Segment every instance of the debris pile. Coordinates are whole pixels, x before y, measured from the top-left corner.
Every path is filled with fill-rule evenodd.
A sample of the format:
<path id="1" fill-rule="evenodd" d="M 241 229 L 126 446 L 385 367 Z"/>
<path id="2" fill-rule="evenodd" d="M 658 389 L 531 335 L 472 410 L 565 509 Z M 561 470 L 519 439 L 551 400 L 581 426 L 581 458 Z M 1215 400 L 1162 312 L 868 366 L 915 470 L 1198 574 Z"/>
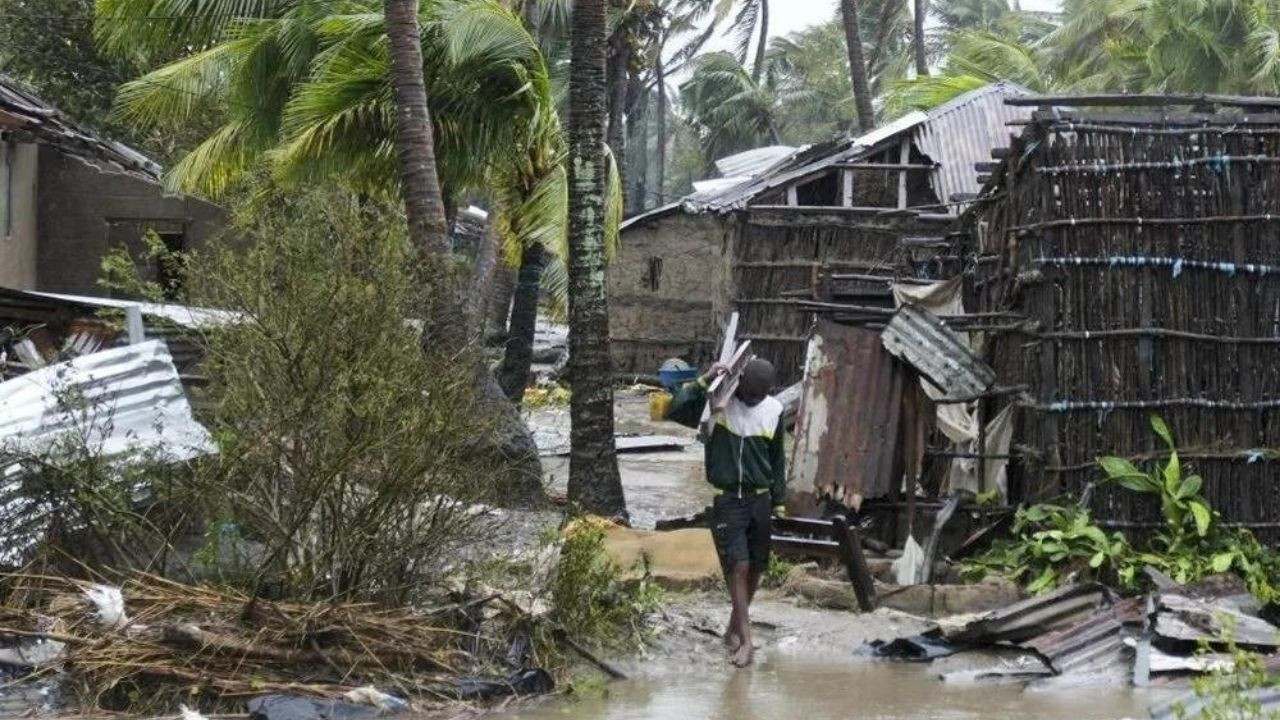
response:
<path id="1" fill-rule="evenodd" d="M 400 609 L 384 610 L 364 604 L 275 602 L 234 591 L 184 584 L 140 573 L 129 575 L 120 588 L 45 576 L 23 575 L 10 578 L 9 606 L 0 608 L 0 648 L 9 652 L 0 663 L 28 666 L 39 676 L 64 672 L 65 687 L 89 706 L 170 709 L 181 701 L 217 708 L 268 695 L 370 705 L 386 710 L 408 709 L 408 699 L 430 702 L 549 692 L 553 684 L 550 674 L 534 665 L 532 644 L 521 628 L 525 615 L 497 595 L 426 610 Z"/>
<path id="2" fill-rule="evenodd" d="M 1235 575 L 1217 575 L 1183 586 L 1150 571 L 1157 589 L 1144 596 L 1122 598 L 1107 587 L 1094 583 L 1074 584 L 1015 603 L 953 628 L 938 628 L 923 635 L 873 643 L 863 651 L 876 657 L 923 662 L 974 651 L 998 650 L 1006 652 L 976 663 L 957 663 L 939 668 L 939 678 L 949 682 L 1001 681 L 1031 682 L 1038 686 L 1098 683 L 1156 685 L 1191 674 L 1230 669 L 1233 659 L 1227 651 L 1232 646 L 1271 656 L 1280 648 L 1280 629 L 1270 621 L 1269 609 L 1260 605 Z"/>

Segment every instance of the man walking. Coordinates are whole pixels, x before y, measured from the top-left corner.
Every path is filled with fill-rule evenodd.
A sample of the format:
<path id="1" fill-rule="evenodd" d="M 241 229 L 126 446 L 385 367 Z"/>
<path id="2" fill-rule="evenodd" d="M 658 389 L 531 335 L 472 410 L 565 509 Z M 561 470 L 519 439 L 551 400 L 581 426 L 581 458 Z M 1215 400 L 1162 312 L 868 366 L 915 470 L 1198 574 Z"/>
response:
<path id="1" fill-rule="evenodd" d="M 711 517 L 713 536 L 733 607 L 725 639 L 735 666 L 746 667 L 754 661 L 748 609 L 769 559 L 772 514 L 782 514 L 786 493 L 782 404 L 770 394 L 777 380 L 773 364 L 759 358 L 751 360 L 743 369 L 736 392 L 723 409 L 712 413 L 713 429 L 705 443 L 705 468 L 707 480 L 716 490 Z M 696 381 L 681 388 L 673 400 L 667 418 L 689 427 L 698 428 L 710 384 L 727 370 L 717 363 Z"/>

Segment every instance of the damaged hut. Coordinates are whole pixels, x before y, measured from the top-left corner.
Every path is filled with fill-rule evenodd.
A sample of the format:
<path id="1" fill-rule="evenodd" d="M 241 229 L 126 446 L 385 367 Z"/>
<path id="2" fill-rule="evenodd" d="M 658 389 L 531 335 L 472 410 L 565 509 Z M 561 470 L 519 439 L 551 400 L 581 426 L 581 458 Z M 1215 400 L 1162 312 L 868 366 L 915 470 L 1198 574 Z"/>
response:
<path id="1" fill-rule="evenodd" d="M 1014 501 L 1032 501 L 1066 492 L 1081 496 L 1099 475 L 1095 459 L 1104 453 L 1140 461 L 1167 456 L 1163 442 L 1152 434 L 1148 416 L 1159 413 L 1173 430 L 1181 456 L 1204 478 L 1203 493 L 1227 524 L 1250 528 L 1268 541 L 1280 538 L 1280 495 L 1274 491 L 1274 460 L 1280 456 L 1280 429 L 1275 414 L 1280 405 L 1280 106 L 1276 98 L 1103 96 L 1009 99 L 1012 106 L 1037 108 L 964 221 L 969 253 L 976 256 L 970 306 L 1014 316 L 983 333 L 982 354 L 992 362 L 1003 384 L 1026 387 L 1024 394 L 985 400 L 980 413 L 986 418 L 1010 406 L 1016 415 L 1009 492 Z M 1159 525 L 1159 504 L 1107 483 L 1092 492 L 1092 513 L 1101 526 L 1140 532 Z"/>
<path id="2" fill-rule="evenodd" d="M 608 271 L 614 365 L 624 372 L 653 373 L 666 358 L 679 357 L 698 365 L 714 359 L 721 326 L 734 309 L 740 313 L 738 340 L 751 340 L 753 353 L 773 359 L 784 381 L 793 382 L 801 377 L 812 316 L 795 308 L 795 291 L 806 291 L 821 268 L 842 274 L 862 300 L 890 306 L 887 280 L 896 277 L 947 277 L 942 249 L 960 203 L 970 200 L 980 187 L 974 163 L 989 158 L 990 149 L 1009 143 L 1008 121 L 1025 119 L 1031 110 L 1004 104 L 1006 98 L 1026 95 L 1026 90 L 1001 82 L 965 94 L 933 111 L 911 113 L 868 134 L 800 148 L 764 148 L 721 160 L 718 165 L 725 177 L 699 184 L 697 193 L 624 222 L 620 255 Z"/>

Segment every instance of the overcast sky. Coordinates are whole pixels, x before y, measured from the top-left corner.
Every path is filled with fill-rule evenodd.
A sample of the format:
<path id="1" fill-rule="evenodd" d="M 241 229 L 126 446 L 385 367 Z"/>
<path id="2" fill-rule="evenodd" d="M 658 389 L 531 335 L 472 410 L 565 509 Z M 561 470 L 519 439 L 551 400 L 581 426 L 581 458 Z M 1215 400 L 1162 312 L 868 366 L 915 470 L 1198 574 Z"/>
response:
<path id="1" fill-rule="evenodd" d="M 839 0 L 785 0 L 785 2 L 770 3 L 770 36 L 784 35 L 834 17 Z M 1037 11 L 1057 11 L 1061 6 L 1060 0 L 1022 0 L 1021 6 L 1024 10 Z"/>

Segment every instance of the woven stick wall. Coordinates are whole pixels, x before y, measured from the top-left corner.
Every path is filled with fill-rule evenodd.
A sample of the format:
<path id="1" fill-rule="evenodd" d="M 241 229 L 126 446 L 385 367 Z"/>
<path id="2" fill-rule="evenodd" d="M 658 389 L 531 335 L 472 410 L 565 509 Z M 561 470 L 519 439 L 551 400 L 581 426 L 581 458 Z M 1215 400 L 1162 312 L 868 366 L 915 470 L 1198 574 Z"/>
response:
<path id="1" fill-rule="evenodd" d="M 737 235 L 732 253 L 733 303 L 740 313 L 739 338 L 751 340 L 753 353 L 770 359 L 778 368 L 780 380 L 788 384 L 801 379 L 812 316 L 796 307 L 797 300 L 808 296 L 820 269 L 891 279 L 915 274 L 909 253 L 903 251 L 902 238 L 914 235 L 942 235 L 949 219 L 912 214 L 876 216 L 871 212 L 860 214 L 815 208 L 798 208 L 785 212 L 778 210 L 765 217 L 758 213 L 748 214 Z M 887 282 L 866 281 L 853 290 L 859 303 L 892 308 Z M 841 218 L 832 218 L 828 213 L 841 213 Z"/>
<path id="2" fill-rule="evenodd" d="M 1004 384 L 1030 386 L 1019 413 L 1015 441 L 1031 451 L 1015 468 L 1010 487 L 1015 500 L 1032 500 L 1065 492 L 1079 494 L 1088 482 L 1101 477 L 1094 460 L 1105 453 L 1144 459 L 1163 456 L 1149 425 L 1149 414 L 1160 413 L 1173 429 L 1183 458 L 1205 479 L 1204 493 L 1227 522 L 1253 528 L 1268 540 L 1280 540 L 1280 488 L 1273 460 L 1280 455 L 1280 114 L 1248 115 L 1230 108 L 1206 112 L 1039 112 L 997 173 L 995 189 L 965 219 L 978 260 L 973 299 L 982 310 L 1016 310 L 1028 319 L 1020 328 L 988 334 L 986 351 Z M 1160 520 L 1157 500 L 1105 485 L 1092 498 L 1096 518 L 1113 527 L 1144 529 Z"/>

